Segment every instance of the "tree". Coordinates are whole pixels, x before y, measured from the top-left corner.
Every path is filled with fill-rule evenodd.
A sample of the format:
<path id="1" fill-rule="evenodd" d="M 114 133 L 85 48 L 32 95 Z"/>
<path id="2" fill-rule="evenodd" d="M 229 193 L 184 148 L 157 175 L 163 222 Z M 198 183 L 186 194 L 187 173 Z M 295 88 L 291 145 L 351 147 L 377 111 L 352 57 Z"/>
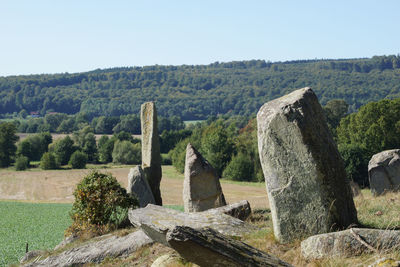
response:
<path id="1" fill-rule="evenodd" d="M 368 171 L 368 164 L 370 159 L 372 155 L 368 152 L 369 151 L 358 144 L 341 144 L 337 147 L 344 161 L 345 169 L 349 179 L 350 179 L 362 187 L 369 186 Z"/>
<path id="2" fill-rule="evenodd" d="M 98 146 L 99 162 L 107 163 L 112 161 L 112 154 L 114 146 L 114 139 L 111 139 L 104 135 L 99 139 Z"/>
<path id="3" fill-rule="evenodd" d="M 67 137 L 58 140 L 51 146 L 51 150 L 54 154 L 56 156 L 57 160 L 60 165 L 66 165 L 68 162 L 73 152 L 77 149 L 74 145 L 74 143 L 70 137 L 66 136 Z"/>
<path id="4" fill-rule="evenodd" d="M 213 123 L 203 132 L 201 142 L 201 148 L 200 150 L 203 155 L 211 164 L 216 170 L 220 176 L 229 162 L 234 151 L 234 146 L 232 142 L 228 136 L 225 128 L 219 120 Z"/>
<path id="5" fill-rule="evenodd" d="M 17 156 L 15 164 L 15 168 L 17 171 L 21 171 L 27 169 L 29 166 L 29 161 L 28 157 L 22 155 L 18 155 L 20 156 Z"/>
<path id="6" fill-rule="evenodd" d="M 131 142 L 127 141 L 116 141 L 112 154 L 113 161 L 114 163 L 125 164 L 139 164 L 141 161 L 141 147 L 139 143 L 137 144 L 132 144 Z"/>
<path id="7" fill-rule="evenodd" d="M 0 167 L 5 167 L 10 166 L 10 165 L 13 161 L 17 148 L 15 144 L 18 140 L 18 136 L 16 134 L 16 128 L 14 124 L 6 122 L 7 123 L 0 123 Z"/>
<path id="8" fill-rule="evenodd" d="M 340 124 L 340 120 L 347 115 L 349 107 L 345 100 L 341 99 L 334 99 L 329 101 L 328 101 L 326 105 L 323 108 L 327 122 L 328 126 L 331 131 L 332 135 L 336 138 L 336 129 L 339 125 Z"/>
<path id="9" fill-rule="evenodd" d="M 244 154 L 240 153 L 238 155 L 234 156 L 225 169 L 224 169 L 222 177 L 227 178 L 232 180 L 243 181 L 251 181 L 253 177 L 253 173 L 254 169 L 253 168 L 254 164 L 251 161 L 249 157 Z"/>
<path id="10" fill-rule="evenodd" d="M 33 154 L 31 143 L 29 140 L 30 139 L 25 139 L 18 143 L 17 150 L 17 155 L 20 156 L 24 156 L 32 160 Z"/>
<path id="11" fill-rule="evenodd" d="M 74 169 L 84 169 L 88 160 L 88 156 L 85 153 L 78 150 L 71 155 L 71 157 L 68 164 Z"/>
<path id="12" fill-rule="evenodd" d="M 41 169 L 46 170 L 54 169 L 58 169 L 59 167 L 59 162 L 58 162 L 56 157 L 53 153 L 49 152 L 45 152 L 47 153 L 44 153 L 40 161 L 40 165 Z"/>
<path id="13" fill-rule="evenodd" d="M 84 142 L 82 150 L 87 156 L 87 161 L 92 162 L 96 162 L 98 158 L 97 150 L 96 141 L 95 137 L 93 133 L 88 133 L 84 138 Z"/>
<path id="14" fill-rule="evenodd" d="M 337 129 L 339 144 L 358 144 L 368 150 L 371 155 L 388 149 L 394 149 L 400 147 L 400 98 L 392 100 L 382 100 L 378 102 L 372 102 L 361 107 L 359 111 L 348 116 L 342 119 L 338 128 Z"/>

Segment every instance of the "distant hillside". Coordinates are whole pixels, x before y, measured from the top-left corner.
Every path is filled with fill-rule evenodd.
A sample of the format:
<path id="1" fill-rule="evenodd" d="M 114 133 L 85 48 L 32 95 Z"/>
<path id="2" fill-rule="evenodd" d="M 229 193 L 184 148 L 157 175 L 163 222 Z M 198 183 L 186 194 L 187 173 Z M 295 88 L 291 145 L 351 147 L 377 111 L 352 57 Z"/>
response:
<path id="1" fill-rule="evenodd" d="M 175 115 L 181 116 L 184 120 L 203 119 L 211 115 L 224 114 L 228 113 L 233 114 L 247 115 L 255 113 L 263 103 L 300 87 L 311 86 L 318 96 L 322 104 L 334 98 L 346 99 L 353 111 L 365 103 L 385 98 L 393 98 L 400 97 L 400 56 L 376 56 L 370 59 L 320 60 L 277 62 L 273 63 L 260 60 L 242 61 L 193 66 L 155 66 L 107 69 L 75 74 L 61 74 L 0 77 L 0 114 L 18 112 L 24 109 L 29 112 L 38 111 L 42 114 L 51 111 L 73 114 L 82 111 L 95 116 L 103 115 L 110 116 L 139 112 L 141 104 L 146 101 L 156 101 L 160 115 L 169 117 Z"/>

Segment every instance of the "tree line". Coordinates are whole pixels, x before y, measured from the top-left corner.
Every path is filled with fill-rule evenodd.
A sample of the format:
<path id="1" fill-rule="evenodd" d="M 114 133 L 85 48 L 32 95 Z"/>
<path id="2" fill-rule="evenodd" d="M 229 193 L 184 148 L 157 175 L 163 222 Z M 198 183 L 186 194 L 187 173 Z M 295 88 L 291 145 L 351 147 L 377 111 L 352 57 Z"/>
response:
<path id="1" fill-rule="evenodd" d="M 118 116 L 132 114 L 138 114 L 142 103 L 148 101 L 156 101 L 159 114 L 165 117 L 179 116 L 184 120 L 206 119 L 212 115 L 217 116 L 221 114 L 250 116 L 255 113 L 263 103 L 305 86 L 312 86 L 323 105 L 333 99 L 344 99 L 349 105 L 350 111 L 353 112 L 366 103 L 386 98 L 395 98 L 400 96 L 400 56 L 378 56 L 362 59 L 332 60 L 309 60 L 282 62 L 269 62 L 262 60 L 239 61 L 224 63 L 217 62 L 209 65 L 155 66 L 108 69 L 74 74 L 52 74 L 0 77 L 0 113 L 4 116 L 11 114 L 37 112 L 42 116 L 49 112 L 55 112 L 69 114 L 85 113 L 90 118 L 102 116 Z"/>
<path id="2" fill-rule="evenodd" d="M 79 113 L 74 115 L 70 115 L 63 113 L 48 113 L 44 117 L 32 118 L 25 118 L 21 116 L 18 118 L 14 118 L 13 121 L 19 133 L 38 133 L 42 132 L 59 133 L 71 133 L 79 130 L 87 126 L 90 126 L 95 134 L 114 134 L 122 132 L 126 132 L 137 135 L 141 134 L 141 125 L 140 116 L 137 114 L 132 114 L 117 116 L 101 116 L 92 118 L 86 113 Z M 180 117 L 176 116 L 169 118 L 158 116 L 158 128 L 160 132 L 167 130 L 166 131 L 183 129 L 185 127 L 184 123 Z"/>
<path id="3" fill-rule="evenodd" d="M 182 173 L 184 169 L 186 148 L 188 142 L 192 143 L 214 167 L 219 175 L 225 178 L 244 181 L 264 181 L 258 155 L 257 138 L 257 126 L 255 117 L 237 116 L 211 116 L 205 121 L 192 124 L 185 128 L 164 130 L 160 136 L 160 149 L 163 154 L 163 164 L 172 164 Z M 349 114 L 349 105 L 342 99 L 334 99 L 326 103 L 323 107 L 327 124 L 338 146 L 339 151 L 344 161 L 347 174 L 349 178 L 363 187 L 368 186 L 368 163 L 372 155 L 381 151 L 400 147 L 400 98 L 391 100 L 386 99 L 375 102 L 371 102 L 361 107 L 358 112 Z M 73 168 L 74 161 L 79 162 L 105 163 L 112 162 L 119 164 L 137 164 L 141 161 L 140 140 L 132 138 L 131 133 L 121 132 L 115 134 L 111 137 L 103 136 L 96 142 L 93 127 L 87 125 L 69 136 L 53 142 L 50 133 L 40 133 L 29 137 L 16 145 L 18 138 L 16 134 L 16 124 L 9 122 L 2 122 L 0 126 L 0 167 L 6 167 L 16 161 L 16 168 L 20 161 L 26 162 L 38 160 L 53 162 L 56 168 L 60 165 L 70 164 Z M 74 153 L 79 155 L 73 156 L 78 159 L 72 157 Z"/>

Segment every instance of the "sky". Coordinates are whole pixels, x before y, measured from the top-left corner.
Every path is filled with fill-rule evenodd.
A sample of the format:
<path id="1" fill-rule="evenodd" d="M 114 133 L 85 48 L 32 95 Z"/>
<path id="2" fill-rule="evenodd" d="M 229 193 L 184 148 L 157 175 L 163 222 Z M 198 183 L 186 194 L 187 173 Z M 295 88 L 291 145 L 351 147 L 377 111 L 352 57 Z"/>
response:
<path id="1" fill-rule="evenodd" d="M 138 1 L 107 0 L 0 0 L 0 76 L 50 73 L 81 72 L 102 68 L 154 65 L 193 65 L 240 60 L 263 59 L 271 62 L 303 59 L 352 58 L 371 57 L 375 55 L 396 55 L 400 53 L 400 24 L 399 20 L 400 0 L 345 0 L 326 1 L 252 0 L 197 0 L 146 0 Z"/>

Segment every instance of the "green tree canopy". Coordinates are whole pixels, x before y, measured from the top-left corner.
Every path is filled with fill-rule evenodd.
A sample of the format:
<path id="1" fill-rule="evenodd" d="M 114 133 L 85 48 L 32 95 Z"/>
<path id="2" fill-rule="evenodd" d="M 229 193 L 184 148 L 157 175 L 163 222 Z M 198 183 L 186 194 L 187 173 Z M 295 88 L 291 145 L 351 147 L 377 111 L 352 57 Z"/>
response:
<path id="1" fill-rule="evenodd" d="M 19 139 L 17 135 L 16 134 L 16 126 L 12 123 L 7 122 L 3 123 L 0 123 L 0 167 L 5 167 L 10 166 L 14 159 L 17 148 L 15 144 L 18 140 Z"/>

